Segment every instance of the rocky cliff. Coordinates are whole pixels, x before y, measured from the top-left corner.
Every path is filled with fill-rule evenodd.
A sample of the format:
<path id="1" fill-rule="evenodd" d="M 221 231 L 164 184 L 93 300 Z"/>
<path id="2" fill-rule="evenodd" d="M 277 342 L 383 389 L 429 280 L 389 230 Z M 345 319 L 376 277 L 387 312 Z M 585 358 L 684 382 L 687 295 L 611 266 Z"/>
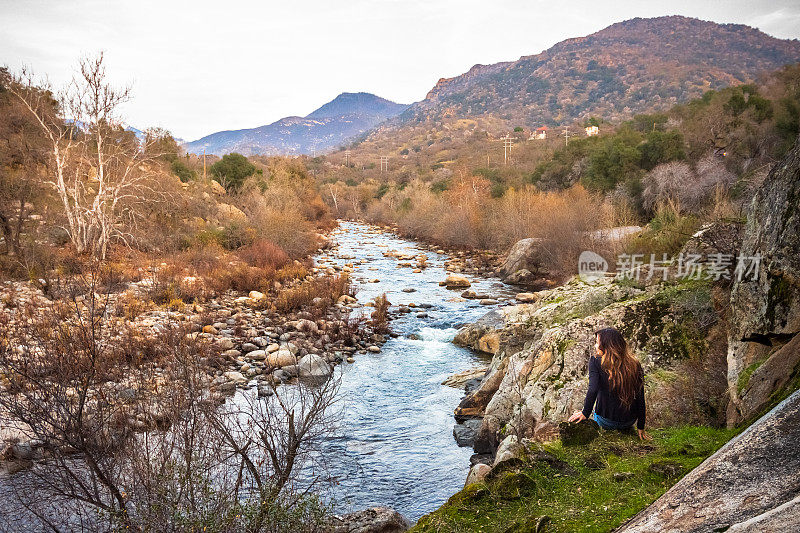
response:
<path id="1" fill-rule="evenodd" d="M 731 399 L 728 411 L 728 424 L 735 424 L 754 416 L 787 388 L 796 388 L 800 371 L 800 142 L 783 160 L 774 167 L 753 199 L 740 255 L 744 257 L 761 257 L 756 277 L 748 276 L 734 284 L 731 295 L 731 311 L 727 360 L 728 372 L 727 376 Z"/>
<path id="2" fill-rule="evenodd" d="M 591 284 L 575 278 L 564 286 L 541 292 L 538 302 L 509 307 L 494 312 L 478 322 L 460 329 L 455 343 L 493 354 L 492 362 L 479 388 L 463 400 L 456 412 L 456 418 L 483 418 L 475 443 L 477 453 L 491 453 L 502 438 L 511 433 L 526 437 L 545 437 L 553 433 L 554 427 L 582 404 L 587 386 L 587 364 L 594 347 L 594 331 L 610 325 L 622 330 L 645 367 L 650 420 L 662 424 L 686 422 L 717 425 L 723 421 L 725 393 L 724 361 L 725 341 L 713 302 L 714 286 L 704 281 L 684 281 L 643 287 L 632 283 L 604 279 Z"/>
<path id="3" fill-rule="evenodd" d="M 800 455 L 796 454 L 797 443 L 800 439 L 800 391 L 797 391 L 741 434 L 733 439 L 691 472 L 649 507 L 631 520 L 621 531 L 634 533 L 661 532 L 726 531 L 731 532 L 800 531 Z"/>

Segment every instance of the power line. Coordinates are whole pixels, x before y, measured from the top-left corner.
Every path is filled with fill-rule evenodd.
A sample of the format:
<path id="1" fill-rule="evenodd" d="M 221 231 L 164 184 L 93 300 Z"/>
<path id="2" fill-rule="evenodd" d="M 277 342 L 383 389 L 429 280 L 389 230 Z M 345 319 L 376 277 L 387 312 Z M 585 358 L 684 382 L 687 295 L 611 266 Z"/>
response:
<path id="1" fill-rule="evenodd" d="M 572 134 L 569 130 L 569 126 L 567 126 L 566 125 L 565 130 L 562 135 L 565 137 L 565 146 L 569 144 L 568 143 L 569 139 Z"/>
<path id="2" fill-rule="evenodd" d="M 351 151 L 349 150 L 345 150 L 344 154 L 345 156 L 345 166 L 349 166 L 349 158 L 351 154 Z"/>
<path id="3" fill-rule="evenodd" d="M 387 156 L 380 156 L 380 170 L 382 173 L 385 169 L 388 173 L 388 161 L 389 157 Z"/>
<path id="4" fill-rule="evenodd" d="M 512 144 L 512 140 L 507 136 L 503 138 L 502 137 L 504 148 L 504 164 L 508 165 L 507 164 L 508 160 L 508 155 L 511 149 Z"/>

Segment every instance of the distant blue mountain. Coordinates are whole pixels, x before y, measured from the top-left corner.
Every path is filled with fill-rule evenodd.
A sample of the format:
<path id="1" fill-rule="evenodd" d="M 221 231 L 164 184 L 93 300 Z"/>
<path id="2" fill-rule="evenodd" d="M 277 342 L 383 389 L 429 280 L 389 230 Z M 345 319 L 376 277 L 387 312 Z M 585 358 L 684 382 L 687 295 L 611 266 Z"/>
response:
<path id="1" fill-rule="evenodd" d="M 343 93 L 305 117 L 289 116 L 271 124 L 250 129 L 217 132 L 183 145 L 188 153 L 207 153 L 219 155 L 236 152 L 246 155 L 277 155 L 321 153 L 336 147 L 372 129 L 382 122 L 403 112 L 409 106 L 395 103 L 371 94 L 361 93 Z"/>

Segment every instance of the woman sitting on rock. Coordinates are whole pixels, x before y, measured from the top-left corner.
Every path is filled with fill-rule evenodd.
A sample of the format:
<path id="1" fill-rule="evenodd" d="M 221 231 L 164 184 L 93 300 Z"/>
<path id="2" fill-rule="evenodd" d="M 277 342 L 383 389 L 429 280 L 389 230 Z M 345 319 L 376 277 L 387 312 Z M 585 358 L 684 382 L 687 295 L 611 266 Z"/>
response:
<path id="1" fill-rule="evenodd" d="M 589 365 L 589 387 L 582 411 L 577 411 L 569 418 L 569 422 L 579 422 L 590 417 L 594 408 L 594 420 L 603 429 L 625 430 L 631 428 L 635 422 L 640 440 L 651 440 L 650 436 L 644 431 L 646 411 L 644 395 L 644 376 L 641 364 L 630 352 L 626 341 L 619 331 L 613 328 L 605 328 L 596 332 L 595 348 L 597 355 L 590 358 Z"/>

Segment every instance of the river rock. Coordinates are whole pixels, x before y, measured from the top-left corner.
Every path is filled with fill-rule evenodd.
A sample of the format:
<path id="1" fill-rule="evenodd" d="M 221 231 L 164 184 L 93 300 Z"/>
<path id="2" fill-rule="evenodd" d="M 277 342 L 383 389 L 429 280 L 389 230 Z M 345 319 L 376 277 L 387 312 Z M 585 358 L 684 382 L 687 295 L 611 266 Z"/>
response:
<path id="1" fill-rule="evenodd" d="M 253 290 L 249 292 L 248 297 L 253 300 L 260 300 L 266 297 L 265 296 L 262 292 L 261 292 Z"/>
<path id="2" fill-rule="evenodd" d="M 272 343 L 267 346 L 265 350 L 266 352 L 271 353 L 278 351 L 280 349 L 280 345 L 277 343 Z"/>
<path id="3" fill-rule="evenodd" d="M 485 299 L 481 299 L 479 302 L 480 305 L 488 306 L 489 305 L 495 305 L 499 302 L 495 299 L 487 298 Z"/>
<path id="4" fill-rule="evenodd" d="M 520 293 L 517 293 L 515 297 L 516 300 L 522 303 L 530 303 L 534 302 L 538 300 L 538 294 L 529 292 L 524 292 Z"/>
<path id="5" fill-rule="evenodd" d="M 497 449 L 496 456 L 493 467 L 495 467 L 506 461 L 514 459 L 520 459 L 526 449 L 519 441 L 516 435 L 510 435 L 503 439 Z"/>
<path id="6" fill-rule="evenodd" d="M 531 278 L 543 271 L 543 264 L 542 259 L 546 252 L 542 248 L 542 243 L 541 239 L 533 238 L 527 238 L 518 241 L 513 245 L 506 258 L 498 271 L 499 277 L 508 283 L 519 283 Z M 524 271 L 528 273 L 512 277 L 516 273 Z"/>
<path id="7" fill-rule="evenodd" d="M 247 380 L 241 372 L 235 371 L 230 371 L 223 373 L 223 376 L 230 381 L 239 384 L 243 384 L 247 382 Z"/>
<path id="8" fill-rule="evenodd" d="M 283 367 L 296 364 L 296 358 L 289 349 L 282 348 L 274 352 L 267 354 L 266 359 L 266 364 L 275 367 Z"/>
<path id="9" fill-rule="evenodd" d="M 482 481 L 486 478 L 491 471 L 491 468 L 488 464 L 478 463 L 471 467 L 465 482 L 465 486 Z"/>
<path id="10" fill-rule="evenodd" d="M 298 331 L 310 334 L 315 336 L 318 332 L 318 327 L 315 322 L 306 319 L 302 319 L 297 321 L 295 328 Z"/>
<path id="11" fill-rule="evenodd" d="M 453 435 L 459 447 L 473 447 L 475 436 L 481 425 L 481 419 L 467 419 L 463 423 L 455 424 L 453 430 Z"/>
<path id="12" fill-rule="evenodd" d="M 753 198 L 739 258 L 761 257 L 755 276 L 744 270 L 742 280 L 735 280 L 731 293 L 731 310 L 728 335 L 727 376 L 731 400 L 728 411 L 728 424 L 735 424 L 759 412 L 775 392 L 783 388 L 800 369 L 800 252 L 800 183 L 800 141 L 771 171 Z"/>
<path id="13" fill-rule="evenodd" d="M 256 361 L 262 361 L 266 359 L 267 355 L 266 351 L 264 350 L 255 350 L 248 353 L 247 356 L 249 358 Z"/>
<path id="14" fill-rule="evenodd" d="M 333 533 L 401 533 L 410 529 L 411 525 L 401 514 L 392 509 L 384 507 L 374 507 L 368 509 L 348 514 L 335 518 L 330 531 Z"/>
<path id="15" fill-rule="evenodd" d="M 447 289 L 469 288 L 471 286 L 471 282 L 465 277 L 457 274 L 451 274 L 445 279 L 444 284 Z"/>
<path id="16" fill-rule="evenodd" d="M 247 342 L 242 344 L 241 349 L 242 352 L 247 353 L 257 350 L 259 348 L 255 344 Z"/>
<path id="17" fill-rule="evenodd" d="M 298 368 L 298 373 L 301 378 L 323 378 L 328 377 L 331 373 L 331 369 L 323 357 L 315 354 L 307 354 L 301 358 L 297 366 Z"/>

